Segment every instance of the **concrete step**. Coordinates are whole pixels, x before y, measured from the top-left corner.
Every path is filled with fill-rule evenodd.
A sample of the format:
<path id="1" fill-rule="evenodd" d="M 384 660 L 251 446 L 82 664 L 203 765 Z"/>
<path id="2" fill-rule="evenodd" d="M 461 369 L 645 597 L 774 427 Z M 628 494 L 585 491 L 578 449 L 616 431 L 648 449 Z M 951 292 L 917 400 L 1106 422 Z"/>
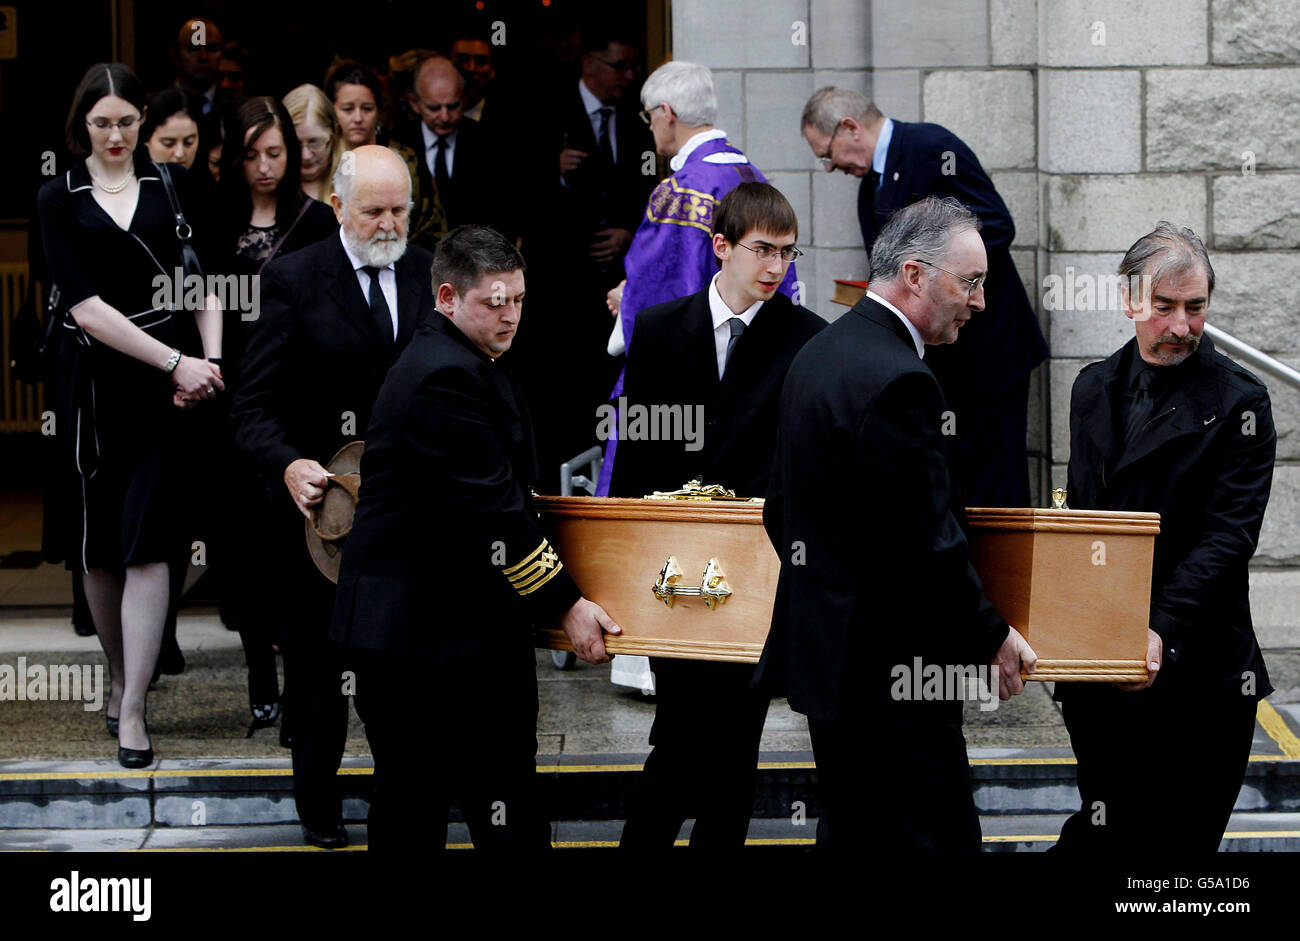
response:
<path id="1" fill-rule="evenodd" d="M 0 762 L 0 830 L 198 828 L 292 825 L 297 821 L 289 759 L 240 759 L 161 760 L 149 769 L 128 772 L 113 762 Z M 1059 749 L 971 749 L 972 776 L 977 810 L 992 819 L 1049 814 L 1066 815 L 1078 808 L 1074 760 Z M 552 819 L 564 821 L 621 821 L 642 765 L 641 755 L 539 755 L 538 775 L 543 799 Z M 813 819 L 820 812 L 811 753 L 766 753 L 761 756 L 754 820 L 787 823 L 800 816 Z M 1252 756 L 1236 808 L 1243 813 L 1300 813 L 1300 760 L 1273 755 Z M 348 758 L 340 771 L 346 821 L 364 822 L 373 785 L 373 767 L 369 758 Z"/>
<path id="2" fill-rule="evenodd" d="M 32 851 L 113 852 L 129 851 L 160 852 L 265 852 L 288 851 L 327 852 L 303 843 L 300 827 L 289 823 L 234 826 L 61 829 L 52 828 L 0 830 L 0 852 Z M 1246 813 L 1233 813 L 1220 852 L 1300 852 L 1300 813 Z M 984 852 L 1010 853 L 1043 852 L 1055 844 L 1066 814 L 981 816 Z M 752 820 L 746 848 L 767 853 L 805 853 L 815 842 L 817 820 L 812 817 L 799 827 L 786 820 Z M 621 820 L 559 821 L 553 825 L 552 844 L 560 850 L 611 850 L 617 847 L 623 824 Z M 453 822 L 448 829 L 447 849 L 464 850 L 472 848 L 466 826 Z M 363 851 L 366 847 L 366 826 L 352 823 L 348 827 L 351 844 L 344 852 Z M 684 847 L 688 842 L 692 821 L 687 821 L 677 845 Z"/>

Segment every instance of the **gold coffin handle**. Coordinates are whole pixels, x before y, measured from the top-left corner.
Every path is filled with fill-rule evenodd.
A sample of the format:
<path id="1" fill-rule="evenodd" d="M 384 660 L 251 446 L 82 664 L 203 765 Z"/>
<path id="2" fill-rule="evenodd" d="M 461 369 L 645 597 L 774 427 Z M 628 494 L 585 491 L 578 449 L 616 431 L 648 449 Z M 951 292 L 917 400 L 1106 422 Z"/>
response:
<path id="1" fill-rule="evenodd" d="M 674 555 L 670 556 L 664 564 L 652 589 L 655 596 L 667 606 L 672 608 L 676 596 L 703 597 L 708 609 L 713 610 L 719 604 L 724 603 L 732 593 L 725 579 L 725 574 L 716 558 L 710 558 L 704 570 L 699 588 L 678 585 L 683 573 Z"/>

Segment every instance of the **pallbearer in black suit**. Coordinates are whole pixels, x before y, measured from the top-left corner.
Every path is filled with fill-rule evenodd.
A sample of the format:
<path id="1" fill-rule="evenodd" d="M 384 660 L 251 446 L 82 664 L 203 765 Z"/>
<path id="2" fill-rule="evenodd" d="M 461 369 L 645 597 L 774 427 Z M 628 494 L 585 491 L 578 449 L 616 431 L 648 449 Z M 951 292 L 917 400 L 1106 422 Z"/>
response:
<path id="1" fill-rule="evenodd" d="M 869 251 L 892 213 L 926 196 L 955 196 L 980 219 L 988 266 L 984 313 L 963 330 L 962 342 L 929 350 L 925 362 L 937 378 L 955 418 L 956 442 L 964 494 L 969 506 L 1028 506 L 1030 495 L 1026 442 L 1028 382 L 1031 371 L 1047 357 L 1047 346 L 1009 251 L 1016 231 L 1009 211 L 975 154 L 959 137 L 937 124 L 895 121 L 883 115 L 876 106 L 852 89 L 829 87 L 818 90 L 807 103 L 802 120 L 802 134 L 827 171 L 838 170 L 860 179 L 858 213 L 865 248 Z"/>
<path id="2" fill-rule="evenodd" d="M 898 682 L 922 662 L 922 667 L 985 669 L 1003 699 L 1022 691 L 1021 664 L 1032 670 L 1036 658 L 1024 639 L 994 611 L 970 562 L 964 515 L 942 427 L 947 406 L 935 378 L 921 360 L 925 344 L 953 343 L 966 322 L 983 311 L 983 281 L 988 269 L 977 218 L 954 199 L 925 198 L 894 215 L 873 245 L 870 291 L 857 305 L 807 344 L 792 363 L 780 402 L 780 429 L 764 521 L 781 563 L 773 623 L 755 679 L 808 716 L 822 803 L 817 845 L 850 853 L 869 845 L 885 859 L 897 851 L 978 851 L 981 842 L 963 736 L 961 690 L 947 688 L 931 701 L 904 698 Z"/>
<path id="3" fill-rule="evenodd" d="M 267 265 L 261 272 L 260 317 L 252 323 L 242 363 L 242 381 L 230 408 L 237 443 L 279 493 L 276 557 L 283 561 L 283 593 L 267 604 L 280 603 L 290 644 L 286 652 L 285 723 L 292 740 L 296 807 L 308 841 L 327 848 L 347 844 L 335 778 L 346 740 L 347 702 L 342 693 L 342 665 L 327 639 L 335 589 L 313 566 L 305 546 L 303 517 L 322 500 L 327 480 L 323 462 L 363 432 L 383 378 L 434 303 L 428 273 L 432 255 L 405 243 L 412 185 L 402 159 L 388 149 L 369 144 L 351 151 L 353 159 L 335 174 L 331 201 L 341 226 L 340 233 Z"/>
<path id="4" fill-rule="evenodd" d="M 682 409 L 684 435 L 677 440 L 622 440 L 611 484 L 612 496 L 641 497 L 655 490 L 674 490 L 694 476 L 727 487 L 743 498 L 765 494 L 775 445 L 779 396 L 790 363 L 805 343 L 826 325 L 822 318 L 776 291 L 796 256 L 797 218 L 786 198 L 768 183 L 740 183 L 721 200 L 714 217 L 713 249 L 722 269 L 702 292 L 643 310 L 638 316 L 625 379 L 626 413 L 666 406 Z M 649 755 L 622 836 L 624 848 L 670 849 L 685 819 L 695 817 L 690 846 L 712 850 L 743 847 L 753 806 L 757 757 L 769 696 L 751 689 L 753 666 L 652 657 L 657 703 Z"/>
<path id="5" fill-rule="evenodd" d="M 549 826 L 535 799 L 537 694 L 531 626 L 562 626 L 583 661 L 608 662 L 601 631 L 620 632 L 600 607 L 584 599 L 540 528 L 529 491 L 537 469 L 528 407 L 504 364 L 498 362 L 519 328 L 524 289 L 523 258 L 498 232 L 480 227 L 462 227 L 439 243 L 432 268 L 438 304 L 383 382 L 366 435 L 360 499 L 341 565 L 331 637 L 350 648 L 357 673 L 356 701 L 374 755 L 377 789 L 368 824 L 371 849 L 428 851 L 445 845 L 448 805 L 457 800 L 477 848 L 516 850 L 549 849 Z M 440 715 L 452 720 L 436 742 L 429 739 L 427 720 Z"/>
<path id="6" fill-rule="evenodd" d="M 1075 381 L 1071 396 L 1068 502 L 1078 509 L 1157 511 L 1162 516 L 1154 550 L 1148 657 L 1149 682 L 1137 688 L 1087 684 L 1057 684 L 1056 692 L 1077 758 L 1081 808 L 1064 825 L 1056 850 L 1123 854 L 1139 846 L 1195 853 L 1216 852 L 1235 803 L 1249 759 L 1258 702 L 1272 691 L 1250 615 L 1248 565 L 1257 545 L 1272 480 L 1276 441 L 1268 390 L 1252 373 L 1217 351 L 1203 331 L 1216 278 L 1201 240 L 1191 230 L 1164 223 L 1132 245 L 1120 265 L 1125 313 L 1135 321 L 1136 336 L 1106 360 L 1086 366 Z"/>

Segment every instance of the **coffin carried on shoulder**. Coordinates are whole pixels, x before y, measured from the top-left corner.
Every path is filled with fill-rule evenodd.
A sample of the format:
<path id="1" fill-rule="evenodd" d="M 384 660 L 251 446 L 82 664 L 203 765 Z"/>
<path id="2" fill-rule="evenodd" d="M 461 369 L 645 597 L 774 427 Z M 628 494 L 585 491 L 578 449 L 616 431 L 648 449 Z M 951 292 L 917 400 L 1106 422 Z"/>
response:
<path id="1" fill-rule="evenodd" d="M 606 638 L 609 653 L 756 663 L 761 653 L 771 621 L 780 563 L 762 525 L 762 501 L 692 498 L 537 497 L 536 502 L 553 544 L 586 598 L 600 604 L 623 629 L 623 634 Z M 1159 526 L 1159 514 L 1059 509 L 971 509 L 967 510 L 972 532 L 972 555 L 987 595 L 1005 619 L 1024 635 L 1041 659 L 1032 679 L 1119 682 L 1144 681 L 1153 545 Z M 561 650 L 572 649 L 561 630 L 542 631 L 538 644 Z"/>

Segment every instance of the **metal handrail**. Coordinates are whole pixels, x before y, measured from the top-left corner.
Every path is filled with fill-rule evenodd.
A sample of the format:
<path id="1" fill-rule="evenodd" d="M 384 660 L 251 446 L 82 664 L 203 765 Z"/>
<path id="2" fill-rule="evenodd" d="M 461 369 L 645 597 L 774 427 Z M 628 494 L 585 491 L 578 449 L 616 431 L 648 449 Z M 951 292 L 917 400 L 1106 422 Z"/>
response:
<path id="1" fill-rule="evenodd" d="M 1300 390 L 1300 372 L 1238 339 L 1225 331 L 1207 323 L 1204 327 L 1204 333 L 1210 336 L 1217 347 L 1230 354 L 1244 365 L 1267 372 L 1292 388 Z"/>

